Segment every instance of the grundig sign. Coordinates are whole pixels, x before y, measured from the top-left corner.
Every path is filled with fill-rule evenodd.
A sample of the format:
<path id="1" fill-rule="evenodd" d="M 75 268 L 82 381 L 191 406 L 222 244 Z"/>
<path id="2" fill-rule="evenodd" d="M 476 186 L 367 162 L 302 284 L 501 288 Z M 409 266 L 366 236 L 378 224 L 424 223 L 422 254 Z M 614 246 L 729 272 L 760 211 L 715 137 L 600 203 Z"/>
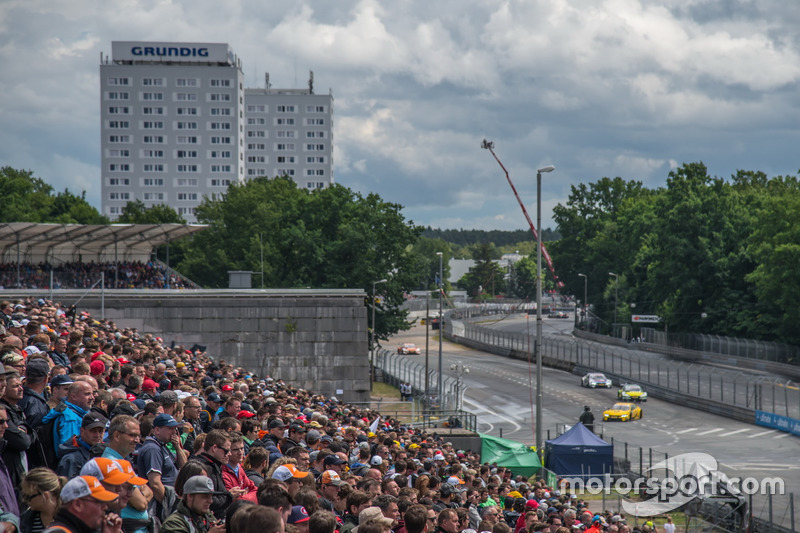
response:
<path id="1" fill-rule="evenodd" d="M 208 48 L 204 47 L 197 48 L 181 47 L 170 47 L 136 46 L 131 49 L 131 53 L 135 56 L 177 57 L 208 57 L 209 53 Z"/>
<path id="2" fill-rule="evenodd" d="M 634 323 L 657 323 L 661 320 L 659 316 L 653 315 L 632 315 L 631 320 Z"/>

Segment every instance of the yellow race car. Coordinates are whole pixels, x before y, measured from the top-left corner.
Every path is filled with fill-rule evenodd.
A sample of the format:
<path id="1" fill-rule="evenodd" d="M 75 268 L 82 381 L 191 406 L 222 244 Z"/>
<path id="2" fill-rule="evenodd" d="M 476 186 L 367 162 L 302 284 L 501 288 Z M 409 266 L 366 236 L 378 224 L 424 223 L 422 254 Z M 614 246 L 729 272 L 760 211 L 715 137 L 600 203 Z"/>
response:
<path id="1" fill-rule="evenodd" d="M 618 399 L 625 401 L 632 401 L 636 402 L 643 401 L 647 401 L 648 395 L 639 385 L 631 384 L 622 384 L 622 388 L 618 390 Z"/>
<path id="2" fill-rule="evenodd" d="M 603 420 L 606 421 L 618 420 L 623 422 L 640 419 L 642 418 L 643 414 L 641 407 L 632 403 L 615 403 L 611 408 L 603 412 Z"/>

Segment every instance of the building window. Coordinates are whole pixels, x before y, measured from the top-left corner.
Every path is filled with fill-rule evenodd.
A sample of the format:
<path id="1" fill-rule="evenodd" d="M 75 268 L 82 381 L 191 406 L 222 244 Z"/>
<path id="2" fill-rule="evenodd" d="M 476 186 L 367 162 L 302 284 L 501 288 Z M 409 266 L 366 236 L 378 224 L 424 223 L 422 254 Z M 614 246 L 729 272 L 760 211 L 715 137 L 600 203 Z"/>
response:
<path id="1" fill-rule="evenodd" d="M 275 121 L 275 125 L 295 125 L 295 119 L 293 118 L 276 118 Z"/>
<path id="2" fill-rule="evenodd" d="M 108 108 L 108 114 L 115 115 L 130 115 L 130 108 L 126 106 L 112 106 Z"/>
<path id="3" fill-rule="evenodd" d="M 112 163 L 110 164 L 109 165 L 109 171 L 120 172 L 130 172 L 130 164 L 128 163 Z"/>
<path id="4" fill-rule="evenodd" d="M 227 150 L 213 150 L 209 152 L 209 158 L 216 159 L 228 159 L 232 157 L 232 152 Z"/>
<path id="5" fill-rule="evenodd" d="M 142 124 L 142 129 L 163 129 L 164 127 L 164 122 L 162 121 L 143 121 Z"/>
<path id="6" fill-rule="evenodd" d="M 113 192 L 109 193 L 109 199 L 112 200 L 129 200 L 130 198 L 130 193 L 128 192 Z"/>
<path id="7" fill-rule="evenodd" d="M 198 157 L 198 152 L 195 150 L 177 150 L 176 153 L 176 158 L 181 159 L 186 159 L 188 158 L 193 159 Z"/>
<path id="8" fill-rule="evenodd" d="M 107 151 L 108 155 L 108 157 L 121 157 L 125 158 L 130 157 L 130 150 L 126 149 L 111 149 Z"/>
<path id="9" fill-rule="evenodd" d="M 143 186 L 148 187 L 160 187 L 164 186 L 164 178 L 143 178 L 142 182 Z"/>
<path id="10" fill-rule="evenodd" d="M 129 186 L 130 184 L 130 179 L 128 178 L 109 178 L 108 181 L 108 185 L 111 186 Z"/>
<path id="11" fill-rule="evenodd" d="M 276 137 L 279 138 L 296 138 L 296 132 L 293 130 L 281 130 L 276 132 Z"/>
<path id="12" fill-rule="evenodd" d="M 276 152 L 277 151 L 294 151 L 295 149 L 295 144 L 293 143 L 280 143 L 275 145 Z"/>
<path id="13" fill-rule="evenodd" d="M 262 130 L 251 130 L 247 132 L 247 137 L 250 138 L 266 138 L 266 131 Z"/>
<path id="14" fill-rule="evenodd" d="M 325 106 L 318 106 L 310 105 L 306 107 L 306 112 L 313 113 L 324 113 L 325 111 Z"/>
<path id="15" fill-rule="evenodd" d="M 110 135 L 109 138 L 109 143 L 130 143 L 131 141 L 131 136 L 129 135 Z"/>
<path id="16" fill-rule="evenodd" d="M 277 162 L 280 163 L 289 163 L 293 164 L 297 161 L 296 160 L 295 156 L 278 156 L 277 158 Z"/>
<path id="17" fill-rule="evenodd" d="M 248 143 L 247 146 L 247 150 L 266 150 L 266 144 L 262 143 Z"/>
<path id="18" fill-rule="evenodd" d="M 197 187 L 198 183 L 198 178 L 178 178 L 175 182 L 176 186 L 181 187 Z"/>
<path id="19" fill-rule="evenodd" d="M 230 131 L 232 128 L 231 124 L 227 122 L 210 122 L 209 125 L 210 130 L 219 130 Z"/>
<path id="20" fill-rule="evenodd" d="M 325 157 L 323 156 L 307 156 L 306 161 L 306 163 L 311 164 L 324 164 L 325 162 Z"/>
<path id="21" fill-rule="evenodd" d="M 176 81 L 176 87 L 198 87 L 199 83 L 198 79 L 190 78 L 177 78 Z"/>
<path id="22" fill-rule="evenodd" d="M 124 77 L 109 77 L 107 80 L 107 85 L 112 86 L 130 86 L 130 78 Z"/>
<path id="23" fill-rule="evenodd" d="M 177 108 L 177 115 L 182 116 L 194 116 L 198 115 L 198 109 L 193 107 L 181 107 Z"/>
<path id="24" fill-rule="evenodd" d="M 230 165 L 211 165 L 211 173 L 231 172 L 232 170 L 232 166 Z"/>
<path id="25" fill-rule="evenodd" d="M 120 121 L 114 120 L 108 122 L 108 126 L 106 126 L 110 129 L 128 129 L 129 127 L 129 121 Z"/>
<path id="26" fill-rule="evenodd" d="M 165 140 L 164 136 L 160 135 L 147 135 L 143 136 L 143 143 L 148 144 L 163 144 Z"/>
<path id="27" fill-rule="evenodd" d="M 296 110 L 296 106 L 292 105 L 282 105 L 276 107 L 276 111 L 279 113 L 294 113 Z"/>
<path id="28" fill-rule="evenodd" d="M 308 176 L 324 176 L 325 173 L 323 169 L 306 169 L 306 171 L 305 175 Z"/>
<path id="29" fill-rule="evenodd" d="M 118 215 L 122 213 L 123 209 L 122 207 L 116 206 L 110 206 L 108 209 L 108 213 L 111 215 Z"/>
<path id="30" fill-rule="evenodd" d="M 231 80 L 229 79 L 213 79 L 211 80 L 210 81 L 210 86 L 213 87 L 231 87 Z"/>
<path id="31" fill-rule="evenodd" d="M 107 100 L 129 100 L 129 93 L 127 92 L 112 91 L 107 93 Z"/>
<path id="32" fill-rule="evenodd" d="M 247 105 L 246 109 L 248 113 L 266 113 L 267 111 L 267 106 L 265 105 Z"/>
<path id="33" fill-rule="evenodd" d="M 247 158 L 247 162 L 250 163 L 265 163 L 266 161 L 266 157 L 264 156 L 248 156 Z"/>
<path id="34" fill-rule="evenodd" d="M 142 85 L 148 87 L 162 87 L 166 86 L 164 78 L 142 78 Z"/>
<path id="35" fill-rule="evenodd" d="M 221 144 L 228 145 L 232 144 L 232 139 L 231 137 L 219 136 L 212 136 L 211 139 L 211 144 Z"/>
<path id="36" fill-rule="evenodd" d="M 181 135 L 177 136 L 177 143 L 180 144 L 198 144 L 198 137 L 196 136 L 179 136 Z"/>
<path id="37" fill-rule="evenodd" d="M 143 167 L 143 171 L 146 172 L 164 172 L 165 168 L 165 165 L 160 163 L 155 164 L 149 163 L 151 164 L 144 164 Z"/>
<path id="38" fill-rule="evenodd" d="M 198 130 L 198 123 L 193 121 L 179 121 L 175 123 L 175 128 L 179 130 Z"/>
<path id="39" fill-rule="evenodd" d="M 143 106 L 142 111 L 144 115 L 164 115 L 165 113 L 164 108 L 162 107 L 144 107 Z"/>
<path id="40" fill-rule="evenodd" d="M 145 92 L 143 93 L 142 94 L 142 100 L 145 101 L 163 101 L 163 93 L 161 92 Z"/>
<path id="41" fill-rule="evenodd" d="M 282 176 L 286 175 L 287 176 L 294 176 L 295 174 L 295 169 L 277 169 L 277 174 L 278 176 Z"/>
<path id="42" fill-rule="evenodd" d="M 177 172 L 182 173 L 194 173 L 198 172 L 198 165 L 196 164 L 178 164 L 177 167 Z"/>
<path id="43" fill-rule="evenodd" d="M 175 93 L 175 101 L 184 102 L 190 102 L 199 100 L 196 93 Z"/>
<path id="44" fill-rule="evenodd" d="M 198 197 L 198 193 L 194 192 L 190 193 L 177 193 L 177 200 L 182 201 L 197 201 Z"/>
<path id="45" fill-rule="evenodd" d="M 164 150 L 145 149 L 141 151 L 142 158 L 164 158 Z"/>
<path id="46" fill-rule="evenodd" d="M 230 179 L 224 179 L 214 178 L 210 180 L 210 186 L 215 187 L 227 187 L 231 184 L 232 180 Z"/>
<path id="47" fill-rule="evenodd" d="M 230 94 L 224 93 L 209 93 L 208 96 L 210 102 L 230 102 L 232 99 Z"/>
<path id="48" fill-rule="evenodd" d="M 211 108 L 210 113 L 211 116 L 231 116 L 231 108 Z"/>
<path id="49" fill-rule="evenodd" d="M 195 213 L 195 208 L 191 207 L 178 207 L 177 210 L 179 215 L 194 215 Z"/>
<path id="50" fill-rule="evenodd" d="M 308 151 L 324 151 L 325 149 L 325 145 L 323 144 L 305 144 L 305 150 Z"/>
<path id="51" fill-rule="evenodd" d="M 143 194 L 143 201 L 164 201 L 165 197 L 165 193 L 161 192 L 147 192 Z"/>
<path id="52" fill-rule="evenodd" d="M 306 118 L 305 121 L 305 125 L 308 126 L 324 126 L 325 120 L 326 119 L 320 118 Z"/>
<path id="53" fill-rule="evenodd" d="M 307 138 L 325 138 L 326 136 L 326 132 L 322 131 L 307 131 L 306 134 Z"/>

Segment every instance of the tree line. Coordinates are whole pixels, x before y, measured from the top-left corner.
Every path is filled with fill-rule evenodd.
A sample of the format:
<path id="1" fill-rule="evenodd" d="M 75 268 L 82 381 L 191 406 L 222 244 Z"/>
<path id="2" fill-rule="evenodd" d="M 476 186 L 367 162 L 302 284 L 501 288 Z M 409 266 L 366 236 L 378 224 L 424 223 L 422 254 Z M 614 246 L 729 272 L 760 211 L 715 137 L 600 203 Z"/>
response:
<path id="1" fill-rule="evenodd" d="M 583 300 L 585 273 L 588 301 L 594 313 L 607 323 L 613 322 L 616 290 L 618 322 L 628 323 L 632 314 L 659 314 L 670 331 L 699 332 L 800 343 L 793 306 L 800 295 L 800 284 L 795 273 L 800 261 L 800 228 L 794 221 L 800 210 L 800 185 L 794 176 L 767 177 L 763 172 L 739 171 L 729 179 L 710 177 L 703 163 L 688 163 L 670 172 L 665 187 L 648 189 L 641 182 L 612 178 L 574 185 L 566 202 L 553 209 L 557 230 L 542 232 L 549 250 L 565 293 Z M 309 192 L 285 178 L 259 178 L 231 186 L 224 197 L 205 200 L 196 210 L 198 222 L 210 225 L 207 230 L 170 245 L 170 261 L 182 274 L 208 288 L 227 286 L 227 270 L 252 270 L 254 287 L 285 288 L 360 288 L 371 295 L 373 281 L 389 280 L 378 285 L 376 336 L 384 339 L 407 326 L 406 314 L 398 308 L 408 290 L 435 290 L 440 266 L 438 252 L 442 253 L 443 278 L 448 280 L 450 257 L 471 257 L 477 264 L 457 285 L 476 297 L 501 295 L 533 299 L 535 283 L 535 243 L 529 231 L 432 230 L 405 219 L 401 207 L 374 194 L 363 196 L 339 185 Z M 4 167 L 0 169 L 0 198 L 5 208 L 0 215 L 3 221 L 98 224 L 110 222 L 81 196 L 68 192 L 58 193 L 31 172 Z M 183 223 L 183 219 L 168 206 L 147 207 L 139 201 L 128 203 L 118 223 Z M 513 265 L 499 265 L 494 261 L 505 252 L 519 251 L 525 258 Z M 545 288 L 554 289 L 556 284 L 545 268 Z"/>

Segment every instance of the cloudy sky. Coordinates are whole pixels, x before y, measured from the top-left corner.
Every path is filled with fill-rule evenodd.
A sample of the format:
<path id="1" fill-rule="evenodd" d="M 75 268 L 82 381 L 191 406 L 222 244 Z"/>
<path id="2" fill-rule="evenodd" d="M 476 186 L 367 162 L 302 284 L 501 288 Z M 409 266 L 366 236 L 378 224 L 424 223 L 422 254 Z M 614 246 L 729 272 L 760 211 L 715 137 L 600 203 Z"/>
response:
<path id="1" fill-rule="evenodd" d="M 570 185 L 615 176 L 643 181 L 649 187 L 663 186 L 670 169 L 685 162 L 704 161 L 712 175 L 728 177 L 738 169 L 761 170 L 771 176 L 799 172 L 800 3 L 793 0 L 287 0 L 69 0 L 1 0 L 0 9 L 0 164 L 30 170 L 59 190 L 85 191 L 92 205 L 100 206 L 99 64 L 101 53 L 110 55 L 112 40 L 228 43 L 242 60 L 247 87 L 261 87 L 267 71 L 275 88 L 305 87 L 313 69 L 316 93 L 332 91 L 334 98 L 335 181 L 362 193 L 377 192 L 383 199 L 405 205 L 405 215 L 416 223 L 444 228 L 515 229 L 527 227 L 499 166 L 480 143 L 487 137 L 508 169 L 531 213 L 535 217 L 535 168 L 553 164 L 557 169 L 545 177 L 542 195 L 544 224 L 549 226 L 552 206 L 567 199 Z"/>

